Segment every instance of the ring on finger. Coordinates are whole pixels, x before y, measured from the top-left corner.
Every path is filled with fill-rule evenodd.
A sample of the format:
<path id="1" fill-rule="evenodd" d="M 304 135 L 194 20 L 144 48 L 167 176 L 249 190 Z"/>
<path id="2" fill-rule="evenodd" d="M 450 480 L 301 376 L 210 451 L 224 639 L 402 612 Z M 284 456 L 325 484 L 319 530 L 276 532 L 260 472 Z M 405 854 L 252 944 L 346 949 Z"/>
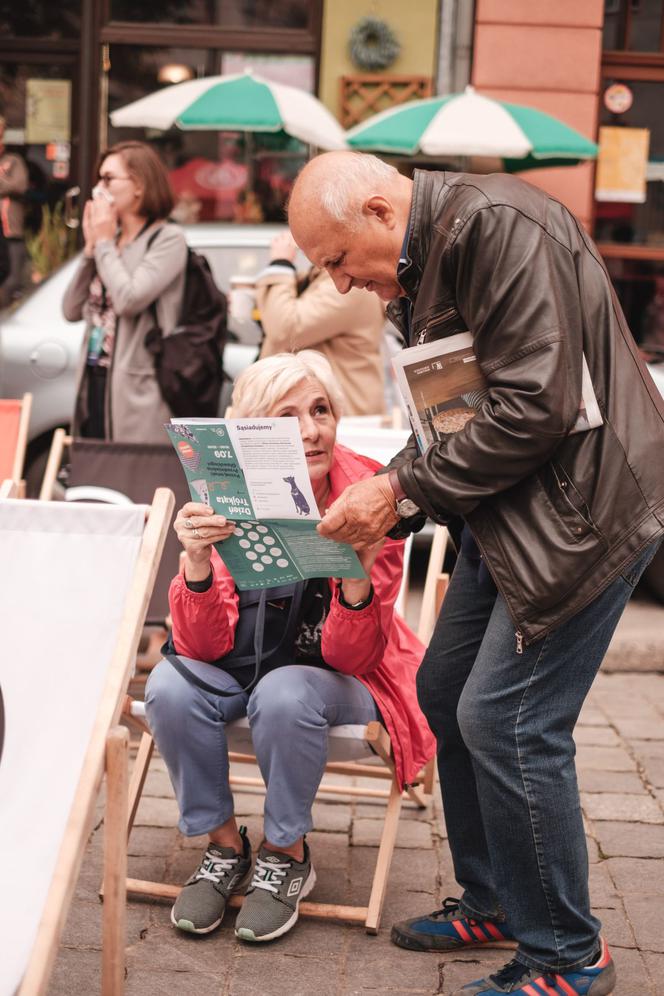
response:
<path id="1" fill-rule="evenodd" d="M 193 528 L 193 534 L 197 539 L 200 538 L 200 534 L 198 529 L 197 528 Z"/>
<path id="2" fill-rule="evenodd" d="M 193 524 L 191 520 L 191 518 L 185 518 L 184 521 L 186 527 L 190 529 L 194 529 Z"/>

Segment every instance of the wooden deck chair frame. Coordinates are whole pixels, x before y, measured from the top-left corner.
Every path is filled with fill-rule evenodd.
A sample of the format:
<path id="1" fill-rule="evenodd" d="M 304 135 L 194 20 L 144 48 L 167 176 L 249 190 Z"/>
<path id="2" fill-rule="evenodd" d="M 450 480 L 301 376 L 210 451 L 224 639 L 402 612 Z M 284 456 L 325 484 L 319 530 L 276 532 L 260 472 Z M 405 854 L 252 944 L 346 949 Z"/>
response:
<path id="1" fill-rule="evenodd" d="M 19 996 L 41 996 L 46 992 L 49 976 L 57 955 L 58 945 L 85 852 L 86 841 L 93 822 L 95 804 L 105 771 L 107 779 L 104 868 L 107 886 L 103 913 L 102 996 L 119 996 L 124 992 L 126 893 L 126 815 L 128 792 L 128 734 L 126 728 L 117 726 L 155 576 L 174 503 L 173 494 L 167 489 L 158 489 L 150 506 L 123 618 L 107 675 L 105 688 L 60 850 L 57 864 L 28 966 L 19 990 Z M 1 497 L 16 497 L 15 488 L 3 485 Z"/>
<path id="2" fill-rule="evenodd" d="M 389 735 L 380 722 L 371 722 L 366 726 L 364 739 L 383 762 L 382 766 L 354 761 L 331 761 L 327 765 L 324 773 L 374 778 L 389 782 L 389 788 L 370 789 L 345 785 L 321 785 L 318 790 L 321 795 L 334 794 L 387 800 L 383 826 L 369 899 L 366 906 L 353 906 L 302 901 L 299 908 L 302 915 L 323 919 L 336 919 L 364 925 L 367 933 L 376 934 L 379 928 L 391 861 L 395 845 L 402 802 L 407 798 L 423 809 L 430 803 L 435 779 L 435 759 L 431 759 L 423 768 L 416 783 L 407 787 L 402 794 L 396 779 Z M 445 576 L 441 572 L 447 540 L 447 529 L 438 525 L 434 532 L 427 573 L 419 630 L 420 638 L 428 639 L 435 618 L 433 614 L 444 596 Z M 140 718 L 142 710 L 138 709 L 133 712 L 133 721 L 143 729 L 132 774 L 129 791 L 127 837 L 131 832 L 154 749 L 154 742 L 148 728 Z M 127 893 L 174 901 L 181 890 L 181 886 L 127 878 Z M 263 787 L 262 778 L 230 775 L 230 784 L 240 787 Z M 229 750 L 230 763 L 256 763 L 256 756 Z M 132 716 L 132 699 L 125 699 L 125 715 Z M 241 906 L 242 896 L 232 896 L 229 902 L 234 907 Z M 107 887 L 102 882 L 101 895 Z"/>
<path id="3" fill-rule="evenodd" d="M 25 483 L 23 475 L 27 446 L 29 425 L 32 405 L 32 393 L 25 393 L 20 401 L 20 411 L 14 456 L 10 477 L 18 486 L 14 497 L 25 497 Z"/>

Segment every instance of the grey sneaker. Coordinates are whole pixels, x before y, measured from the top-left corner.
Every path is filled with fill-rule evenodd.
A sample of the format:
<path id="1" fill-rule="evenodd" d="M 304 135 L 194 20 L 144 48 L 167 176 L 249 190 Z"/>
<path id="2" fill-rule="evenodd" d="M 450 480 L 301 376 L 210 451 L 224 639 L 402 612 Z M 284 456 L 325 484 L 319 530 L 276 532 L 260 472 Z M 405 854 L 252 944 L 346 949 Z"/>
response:
<path id="1" fill-rule="evenodd" d="M 236 921 L 235 935 L 244 941 L 255 942 L 268 941 L 281 936 L 290 930 L 298 919 L 299 902 L 311 892 L 315 885 L 316 877 L 311 861 L 310 850 L 304 841 L 304 860 L 298 863 L 291 857 L 280 852 L 269 851 L 263 844 L 260 849 L 251 883 Z"/>
<path id="2" fill-rule="evenodd" d="M 250 879 L 252 860 L 251 847 L 244 827 L 240 827 L 240 834 L 243 840 L 243 854 L 239 854 L 231 847 L 222 847 L 214 843 L 209 844 L 198 868 L 183 887 L 171 911 L 171 922 L 179 929 L 191 933 L 206 934 L 218 927 L 223 918 L 228 897 L 233 893 L 242 891 Z"/>

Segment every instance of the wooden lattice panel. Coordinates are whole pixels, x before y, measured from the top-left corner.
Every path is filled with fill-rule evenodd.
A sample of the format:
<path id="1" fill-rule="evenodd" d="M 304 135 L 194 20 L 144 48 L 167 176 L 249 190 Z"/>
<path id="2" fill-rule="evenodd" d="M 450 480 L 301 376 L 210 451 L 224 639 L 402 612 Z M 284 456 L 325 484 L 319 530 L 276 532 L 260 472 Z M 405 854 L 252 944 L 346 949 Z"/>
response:
<path id="1" fill-rule="evenodd" d="M 432 96 L 432 79 L 428 76 L 394 75 L 380 75 L 374 73 L 340 77 L 340 116 L 343 127 L 348 128 L 383 110 L 412 100 Z"/>

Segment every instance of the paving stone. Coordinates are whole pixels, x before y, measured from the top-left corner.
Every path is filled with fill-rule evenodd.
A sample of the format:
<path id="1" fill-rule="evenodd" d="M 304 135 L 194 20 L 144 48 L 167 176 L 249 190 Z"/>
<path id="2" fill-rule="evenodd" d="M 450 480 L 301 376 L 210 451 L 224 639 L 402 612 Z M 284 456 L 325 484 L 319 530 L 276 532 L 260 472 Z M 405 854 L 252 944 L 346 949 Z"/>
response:
<path id="1" fill-rule="evenodd" d="M 101 956 L 99 951 L 73 950 L 61 947 L 50 980 L 47 992 L 49 996 L 88 996 L 99 993 L 101 989 Z"/>
<path id="2" fill-rule="evenodd" d="M 274 996 L 338 996 L 341 985 L 341 968 L 340 959 L 319 959 L 306 956 L 302 950 L 297 956 L 278 953 L 275 947 L 256 945 L 250 952 L 234 960 L 228 996 L 256 996 L 262 994 Z"/>
<path id="3" fill-rule="evenodd" d="M 432 849 L 433 845 L 431 828 L 428 823 L 400 822 L 397 833 L 396 847 Z M 383 829 L 383 820 L 358 818 L 354 820 L 352 826 L 352 840 L 353 846 L 378 846 Z"/>
<path id="4" fill-rule="evenodd" d="M 206 975 L 199 973 L 187 973 L 179 972 L 163 973 L 153 969 L 148 971 L 136 969 L 129 972 L 125 983 L 125 996 L 154 996 L 158 993 L 171 994 L 175 996 L 221 996 L 225 991 L 226 983 L 215 974 Z"/>
<path id="5" fill-rule="evenodd" d="M 162 797 L 174 799 L 174 790 L 168 772 L 151 768 L 148 772 L 143 790 L 142 796 Z"/>
<path id="6" fill-rule="evenodd" d="M 438 988 L 434 991 L 441 996 L 447 996 L 465 984 L 475 979 L 485 977 L 498 970 L 510 959 L 510 952 L 504 950 L 492 951 L 484 949 L 477 953 L 468 952 L 464 954 L 458 953 L 447 955 L 437 955 Z M 432 954 L 431 958 L 432 962 L 436 956 Z"/>
<path id="7" fill-rule="evenodd" d="M 201 973 L 215 975 L 221 984 L 226 973 L 227 965 L 237 945 L 232 928 L 225 923 L 215 933 L 202 937 L 184 933 L 175 929 L 168 920 L 166 924 L 152 925 L 144 934 L 140 941 L 127 949 L 127 967 L 130 977 L 133 971 L 175 972 L 178 976 Z M 170 907 L 163 910 L 170 918 Z M 158 993 L 159 989 L 156 985 L 153 992 Z"/>
<path id="8" fill-rule="evenodd" d="M 128 855 L 160 855 L 167 856 L 176 845 L 178 836 L 173 828 L 160 828 L 159 827 L 135 827 L 131 832 L 128 843 Z"/>
<path id="9" fill-rule="evenodd" d="M 396 848 L 393 855 L 388 881 L 388 888 L 417 892 L 436 892 L 438 887 L 438 861 L 435 849 L 411 850 Z M 354 888 L 364 890 L 370 888 L 376 864 L 377 849 L 373 847 L 354 846 L 349 849 L 350 859 L 350 875 Z"/>
<path id="10" fill-rule="evenodd" d="M 657 996 L 661 996 L 664 991 L 664 955 L 657 953 L 647 951 L 642 953 L 642 957 L 651 982 L 652 989 L 648 990 Z"/>
<path id="11" fill-rule="evenodd" d="M 349 804 L 339 803 L 323 803 L 315 802 L 312 809 L 312 814 L 314 829 L 318 831 L 330 831 L 334 832 L 349 831 L 351 823 L 351 808 Z"/>
<path id="12" fill-rule="evenodd" d="M 375 937 L 352 935 L 348 947 L 345 976 L 347 980 L 353 982 L 348 992 L 359 993 L 370 991 L 377 993 L 390 993 L 393 987 L 403 987 L 407 980 L 408 987 L 415 990 L 422 989 L 430 993 L 435 991 L 438 979 L 437 957 L 398 948 L 389 941 L 389 932 L 385 931 Z M 415 915 L 423 910 L 419 909 L 403 913 L 405 917 Z"/>
<path id="13" fill-rule="evenodd" d="M 617 975 L 617 985 L 614 991 L 615 996 L 662 996 L 662 989 L 653 988 L 645 960 L 639 951 L 630 949 L 613 946 L 610 951 L 615 963 Z"/>
<path id="14" fill-rule="evenodd" d="M 625 895 L 624 900 L 625 908 L 635 934 L 638 947 L 647 950 L 664 953 L 664 933 L 662 929 L 662 897 L 653 895 Z"/>
<path id="15" fill-rule="evenodd" d="M 603 747 L 582 745 L 577 748 L 576 761 L 578 768 L 597 769 L 607 771 L 635 771 L 637 766 L 626 750 L 621 747 Z"/>
<path id="16" fill-rule="evenodd" d="M 612 721 L 621 737 L 630 740 L 636 739 L 650 741 L 664 741 L 664 728 L 661 717 L 653 710 L 649 716 L 642 715 L 633 717 L 616 717 Z"/>
<path id="17" fill-rule="evenodd" d="M 592 794 L 581 793 L 582 808 L 586 816 L 592 820 L 602 820 L 634 822 L 655 824 L 664 822 L 664 814 L 655 799 L 644 791 L 643 795 L 614 793 Z"/>
<path id="18" fill-rule="evenodd" d="M 601 921 L 602 927 L 601 932 L 611 948 L 615 946 L 626 948 L 636 948 L 637 944 L 631 925 L 627 917 L 622 901 L 618 900 L 615 906 L 609 907 L 592 907 L 593 914 Z"/>
<path id="19" fill-rule="evenodd" d="M 640 794 L 644 792 L 644 783 L 637 772 L 626 772 L 604 771 L 593 769 L 583 769 L 578 772 L 578 781 L 581 792 L 592 793 L 607 792 L 630 793 Z"/>
<path id="20" fill-rule="evenodd" d="M 600 709 L 593 705 L 589 700 L 582 709 L 577 724 L 577 728 L 583 726 L 606 726 L 607 722 L 606 716 Z"/>
<path id="21" fill-rule="evenodd" d="M 600 855 L 597 841 L 591 837 L 586 836 L 586 842 L 588 853 L 588 858 L 590 865 L 601 860 L 602 856 Z"/>
<path id="22" fill-rule="evenodd" d="M 176 826 L 179 818 L 178 806 L 174 799 L 143 797 L 139 804 L 135 821 L 135 826 L 150 826 L 171 828 Z"/>
<path id="23" fill-rule="evenodd" d="M 639 740 L 634 740 L 631 745 L 644 767 L 648 779 L 651 784 L 659 788 L 664 788 L 664 743 Z"/>
<path id="24" fill-rule="evenodd" d="M 161 882 L 165 880 L 167 863 L 165 857 L 140 855 L 142 856 L 128 856 L 128 878 L 148 881 Z"/>
<path id="25" fill-rule="evenodd" d="M 600 821 L 595 824 L 595 830 L 601 851 L 604 856 L 647 857 L 659 858 L 664 857 L 664 826 L 647 824 L 637 824 L 622 822 L 608 822 Z"/>
<path id="26" fill-rule="evenodd" d="M 617 746 L 621 743 L 618 735 L 612 727 L 604 726 L 594 725 L 592 726 L 576 726 L 574 733 L 574 739 L 577 745 L 604 746 Z"/>
<path id="27" fill-rule="evenodd" d="M 636 858 L 611 858 L 603 863 L 606 867 L 619 892 L 624 896 L 633 894 L 642 895 L 655 895 L 664 896 L 664 859 Z"/>
<path id="28" fill-rule="evenodd" d="M 265 797 L 263 793 L 234 793 L 233 801 L 235 814 L 239 821 L 242 816 L 253 815 L 262 816 L 264 811 Z"/>
<path id="29" fill-rule="evenodd" d="M 595 907 L 611 907 L 617 905 L 620 901 L 620 896 L 608 869 L 606 861 L 594 864 L 589 866 L 589 876 L 591 903 Z"/>

